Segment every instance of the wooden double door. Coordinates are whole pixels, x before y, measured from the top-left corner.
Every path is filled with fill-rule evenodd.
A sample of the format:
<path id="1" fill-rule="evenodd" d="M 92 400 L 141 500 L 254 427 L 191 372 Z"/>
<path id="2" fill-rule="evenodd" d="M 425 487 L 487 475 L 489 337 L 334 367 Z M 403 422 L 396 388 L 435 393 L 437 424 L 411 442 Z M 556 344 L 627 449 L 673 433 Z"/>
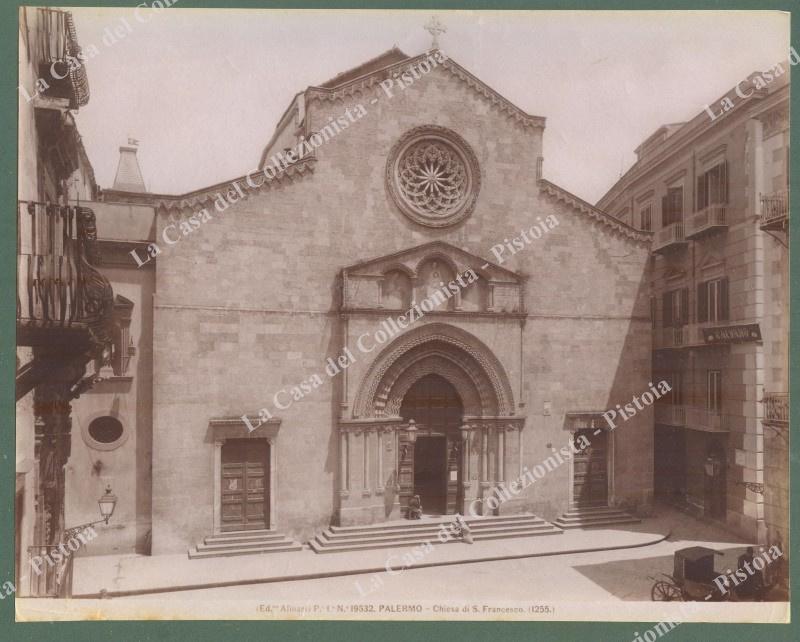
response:
<path id="1" fill-rule="evenodd" d="M 265 529 L 269 528 L 269 503 L 270 491 L 269 486 L 270 446 L 266 440 L 258 439 L 231 439 L 223 444 L 221 452 L 221 531 L 230 531 Z"/>
<path id="2" fill-rule="evenodd" d="M 580 504 L 607 504 L 608 500 L 608 433 L 604 429 L 596 435 L 594 430 L 581 430 L 576 432 L 573 438 L 576 452 L 573 457 L 573 503 Z M 590 443 L 583 450 L 577 450 L 582 442 L 581 435 Z"/>
<path id="3" fill-rule="evenodd" d="M 452 385 L 444 378 L 433 373 L 420 378 L 407 392 L 402 403 L 400 414 L 405 421 L 414 420 L 418 430 L 416 441 L 411 444 L 405 431 L 400 433 L 400 450 L 399 473 L 401 509 L 405 512 L 409 498 L 419 494 L 424 514 L 454 514 L 459 503 L 461 481 L 460 430 L 463 414 L 461 400 Z"/>

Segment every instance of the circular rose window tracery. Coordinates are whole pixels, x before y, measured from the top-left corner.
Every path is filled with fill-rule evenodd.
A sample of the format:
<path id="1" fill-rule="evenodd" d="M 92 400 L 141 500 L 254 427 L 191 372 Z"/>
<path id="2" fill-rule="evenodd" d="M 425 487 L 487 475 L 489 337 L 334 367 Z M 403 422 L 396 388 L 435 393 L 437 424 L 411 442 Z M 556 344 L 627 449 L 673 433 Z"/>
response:
<path id="1" fill-rule="evenodd" d="M 427 226 L 440 227 L 454 224 L 468 216 L 474 207 L 480 185 L 480 175 L 476 157 L 465 141 L 455 133 L 440 127 L 428 126 L 414 129 L 401 138 L 390 153 L 387 165 L 387 185 L 392 198 L 404 214 L 416 222 Z"/>

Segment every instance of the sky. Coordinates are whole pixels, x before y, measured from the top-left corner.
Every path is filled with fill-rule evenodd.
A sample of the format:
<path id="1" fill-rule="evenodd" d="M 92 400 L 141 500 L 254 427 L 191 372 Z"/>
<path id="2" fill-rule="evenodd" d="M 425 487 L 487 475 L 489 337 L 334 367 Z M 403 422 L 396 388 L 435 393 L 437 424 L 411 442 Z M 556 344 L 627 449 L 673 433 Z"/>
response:
<path id="1" fill-rule="evenodd" d="M 100 187 L 112 187 L 120 148 L 130 137 L 140 140 L 139 160 L 148 190 L 159 193 L 180 194 L 240 176 L 254 167 L 278 120 L 295 94 L 396 46 L 412 56 L 429 49 L 432 36 L 423 28 L 433 15 L 431 11 L 322 11 L 181 9 L 179 4 L 163 10 L 71 8 L 82 49 L 95 45 L 97 54 L 86 63 L 92 99 L 77 114 L 79 127 Z M 685 121 L 696 115 L 753 71 L 766 69 L 789 57 L 789 14 L 772 11 L 571 12 L 439 11 L 435 14 L 448 31 L 439 37 L 441 50 L 529 114 L 547 117 L 544 141 L 544 177 L 591 202 L 598 200 L 635 160 L 634 149 L 662 124 Z M 116 27 L 125 37 L 113 36 Z"/>

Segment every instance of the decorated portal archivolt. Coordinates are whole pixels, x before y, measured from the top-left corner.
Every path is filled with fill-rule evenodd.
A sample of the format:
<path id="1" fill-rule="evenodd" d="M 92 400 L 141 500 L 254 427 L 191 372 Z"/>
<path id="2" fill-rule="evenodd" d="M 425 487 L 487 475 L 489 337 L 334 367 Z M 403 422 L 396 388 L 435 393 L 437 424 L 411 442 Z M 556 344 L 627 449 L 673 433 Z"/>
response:
<path id="1" fill-rule="evenodd" d="M 384 349 L 377 357 L 365 375 L 353 407 L 353 418 L 360 419 L 397 416 L 403 397 L 413 383 L 426 374 L 440 374 L 454 385 L 462 399 L 465 414 L 472 416 L 514 416 L 513 394 L 504 368 L 488 347 L 468 332 L 445 324 L 433 323 L 409 331 Z"/>

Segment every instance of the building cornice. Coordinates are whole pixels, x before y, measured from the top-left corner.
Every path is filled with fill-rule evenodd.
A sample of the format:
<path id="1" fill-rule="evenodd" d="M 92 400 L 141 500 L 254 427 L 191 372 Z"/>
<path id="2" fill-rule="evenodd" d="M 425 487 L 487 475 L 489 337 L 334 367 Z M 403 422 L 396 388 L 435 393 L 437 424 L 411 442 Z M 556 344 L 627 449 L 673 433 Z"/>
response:
<path id="1" fill-rule="evenodd" d="M 596 202 L 599 207 L 606 207 L 634 183 L 663 164 L 673 159 L 679 150 L 690 145 L 699 138 L 713 129 L 728 125 L 738 117 L 744 116 L 754 118 L 773 108 L 780 103 L 788 101 L 790 84 L 786 84 L 770 94 L 755 92 L 751 97 L 740 100 L 734 108 L 712 119 L 704 112 L 697 116 L 667 140 L 662 148 L 650 158 L 636 163 Z"/>

